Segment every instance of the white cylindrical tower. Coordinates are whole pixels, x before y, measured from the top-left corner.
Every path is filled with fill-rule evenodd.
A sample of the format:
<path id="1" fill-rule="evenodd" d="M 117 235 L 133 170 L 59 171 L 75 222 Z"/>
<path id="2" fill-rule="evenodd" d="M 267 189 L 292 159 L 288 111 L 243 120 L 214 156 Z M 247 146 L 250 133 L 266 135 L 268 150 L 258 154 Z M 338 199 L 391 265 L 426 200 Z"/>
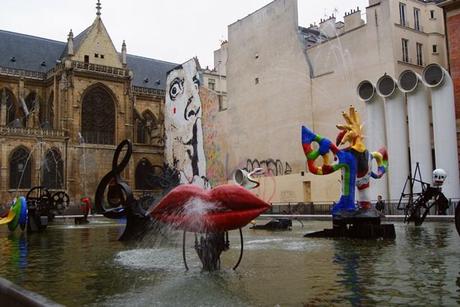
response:
<path id="1" fill-rule="evenodd" d="M 376 151 L 386 145 L 385 118 L 384 106 L 382 98 L 376 94 L 374 85 L 369 80 L 364 80 L 357 87 L 358 96 L 365 104 L 367 118 L 364 124 L 366 146 L 369 152 Z M 378 195 L 382 195 L 383 199 L 388 200 L 388 178 L 386 175 L 377 180 L 373 180 L 370 186 L 370 197 L 372 201 L 376 200 Z M 376 165 L 373 165 L 374 172 L 376 169 Z"/>
<path id="2" fill-rule="evenodd" d="M 412 173 L 414 173 L 417 163 L 419 163 L 420 173 L 423 181 L 431 184 L 432 178 L 432 173 L 433 169 L 431 143 L 431 116 L 429 108 L 429 94 L 419 75 L 411 70 L 407 70 L 402 72 L 399 78 L 399 87 L 401 91 L 406 93 L 407 97 L 408 124 L 409 130 L 409 134 L 410 156 Z M 422 192 L 421 184 L 415 184 L 413 192 Z M 417 176 L 415 179 L 419 179 Z"/>
<path id="3" fill-rule="evenodd" d="M 406 118 L 407 114 L 403 95 L 398 89 L 396 81 L 390 76 L 385 74 L 377 81 L 377 93 L 384 98 L 385 112 L 385 122 L 388 153 L 388 160 L 389 196 L 392 201 L 397 201 L 400 197 L 406 181 L 409 175 L 409 162 L 407 126 Z"/>
<path id="4" fill-rule="evenodd" d="M 453 89 L 453 83 L 449 74 L 444 68 L 437 64 L 430 64 L 423 70 L 423 79 L 427 86 L 431 88 L 433 127 L 436 168 L 444 169 L 447 173 L 447 177 L 443 187 L 443 192 L 447 198 L 460 198 L 460 186 L 457 143 L 454 94 Z"/>

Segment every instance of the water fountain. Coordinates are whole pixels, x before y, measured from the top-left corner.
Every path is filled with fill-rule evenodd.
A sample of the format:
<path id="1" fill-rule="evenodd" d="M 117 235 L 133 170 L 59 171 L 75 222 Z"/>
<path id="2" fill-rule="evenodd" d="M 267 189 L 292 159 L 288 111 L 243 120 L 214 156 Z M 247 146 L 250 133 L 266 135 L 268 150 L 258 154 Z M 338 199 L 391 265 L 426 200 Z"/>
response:
<path id="1" fill-rule="evenodd" d="M 119 175 L 128 163 L 132 153 L 132 145 L 129 140 L 125 140 L 117 146 L 113 159 L 112 170 L 103 177 L 96 190 L 95 203 L 96 210 L 108 218 L 115 219 L 126 218 L 126 226 L 119 240 L 123 241 L 136 240 L 141 238 L 156 225 L 163 224 L 173 228 L 183 230 L 183 258 L 186 269 L 188 269 L 185 253 L 185 246 L 186 232 L 195 232 L 195 249 L 202 262 L 204 270 L 211 271 L 220 268 L 220 254 L 229 248 L 228 231 L 240 228 L 241 250 L 239 262 L 234 266 L 235 270 L 241 260 L 242 254 L 243 239 L 241 229 L 252 220 L 268 209 L 269 205 L 239 185 L 221 185 L 210 190 L 206 190 L 196 185 L 188 184 L 180 185 L 171 190 L 172 187 L 178 185 L 178 172 L 173 170 L 165 173 L 171 178 L 162 178 L 170 184 L 164 186 L 164 196 L 160 200 L 151 198 L 145 203 L 149 208 L 135 198 L 128 184 Z M 119 164 L 120 153 L 126 147 L 125 155 Z"/>

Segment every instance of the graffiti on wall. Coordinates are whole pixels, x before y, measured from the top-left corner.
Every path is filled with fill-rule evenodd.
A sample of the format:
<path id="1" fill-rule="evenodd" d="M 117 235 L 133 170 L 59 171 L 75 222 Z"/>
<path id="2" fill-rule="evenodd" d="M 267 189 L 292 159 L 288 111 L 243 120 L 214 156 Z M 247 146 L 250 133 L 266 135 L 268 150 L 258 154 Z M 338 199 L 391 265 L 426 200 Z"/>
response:
<path id="1" fill-rule="evenodd" d="M 287 175 L 292 173 L 292 169 L 288 162 L 283 162 L 278 159 L 268 159 L 260 161 L 257 159 L 247 159 L 245 169 L 246 171 L 250 172 L 258 168 L 262 168 L 266 175 L 277 176 Z"/>
<path id="2" fill-rule="evenodd" d="M 166 162 L 170 165 L 174 165 L 180 173 L 180 183 L 192 183 L 205 187 L 207 182 L 206 175 L 206 163 L 203 144 L 202 117 L 202 108 L 199 93 L 199 88 L 198 67 L 196 59 L 192 59 L 168 72 L 166 89 L 165 118 L 165 133 L 166 137 L 165 146 L 165 154 Z"/>
<path id="3" fill-rule="evenodd" d="M 201 86 L 199 92 L 202 105 L 203 114 L 202 121 L 204 144 L 204 149 L 206 160 L 206 173 L 211 186 L 215 186 L 221 184 L 226 183 L 227 181 L 225 162 L 226 158 L 225 154 L 226 150 L 225 145 L 225 133 L 221 123 L 219 123 L 217 116 L 219 112 L 218 98 L 217 94 Z"/>

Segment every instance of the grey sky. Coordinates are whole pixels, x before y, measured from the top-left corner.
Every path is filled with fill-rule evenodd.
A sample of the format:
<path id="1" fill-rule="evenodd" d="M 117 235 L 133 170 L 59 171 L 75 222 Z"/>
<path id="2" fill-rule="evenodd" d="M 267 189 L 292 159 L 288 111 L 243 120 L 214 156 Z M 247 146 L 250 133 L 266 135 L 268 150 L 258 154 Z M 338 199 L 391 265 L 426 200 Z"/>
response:
<path id="1" fill-rule="evenodd" d="M 120 0 L 102 0 L 102 18 L 117 49 L 120 50 L 122 41 L 126 40 L 129 53 L 177 63 L 182 63 L 194 56 L 198 56 L 202 66 L 213 66 L 213 51 L 219 47 L 221 40 L 227 39 L 227 26 L 272 1 L 269 0 L 138 0 L 134 1 Z M 96 0 L 1 0 L 0 29 L 64 41 L 71 28 L 76 36 L 92 23 L 96 15 Z M 334 12 L 340 21 L 345 12 L 357 7 L 366 8 L 368 0 L 299 0 L 299 24 L 306 26 Z"/>

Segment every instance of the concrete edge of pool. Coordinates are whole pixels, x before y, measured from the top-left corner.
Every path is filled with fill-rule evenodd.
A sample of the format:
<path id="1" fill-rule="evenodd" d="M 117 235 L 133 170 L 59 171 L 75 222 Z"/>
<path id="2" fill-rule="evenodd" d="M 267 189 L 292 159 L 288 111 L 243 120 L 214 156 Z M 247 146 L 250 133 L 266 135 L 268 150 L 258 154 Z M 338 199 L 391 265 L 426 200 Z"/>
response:
<path id="1" fill-rule="evenodd" d="M 332 215 L 302 215 L 290 214 L 292 215 L 284 214 L 264 214 L 260 215 L 258 219 L 284 218 L 299 219 L 307 221 L 328 221 L 332 220 Z M 455 222 L 455 215 L 428 215 L 425 220 L 425 222 Z M 66 216 L 55 216 L 56 219 L 53 223 L 57 224 L 68 223 L 76 217 L 82 217 L 75 215 L 68 215 Z M 398 221 L 403 222 L 405 217 L 404 215 L 387 215 L 381 219 L 383 222 L 388 221 Z M 107 223 L 117 223 L 116 220 L 111 220 L 106 218 L 102 215 L 97 214 L 95 215 L 89 215 L 87 220 L 94 220 L 107 221 Z"/>
<path id="2" fill-rule="evenodd" d="M 56 306 L 63 306 L 52 301 L 40 295 L 30 291 L 26 290 L 11 282 L 1 277 L 0 278 L 0 301 L 2 304 L 2 306 L 16 307 L 23 307 Z"/>

